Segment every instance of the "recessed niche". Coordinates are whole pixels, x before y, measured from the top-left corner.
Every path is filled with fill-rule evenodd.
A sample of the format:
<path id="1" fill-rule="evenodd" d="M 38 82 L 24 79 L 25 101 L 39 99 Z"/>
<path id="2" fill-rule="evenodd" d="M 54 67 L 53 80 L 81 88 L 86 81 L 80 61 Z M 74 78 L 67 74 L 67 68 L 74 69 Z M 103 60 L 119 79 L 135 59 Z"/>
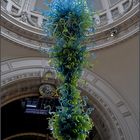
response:
<path id="1" fill-rule="evenodd" d="M 19 10 L 17 7 L 13 6 L 12 5 L 11 11 L 12 13 L 16 13 L 17 14 Z"/>

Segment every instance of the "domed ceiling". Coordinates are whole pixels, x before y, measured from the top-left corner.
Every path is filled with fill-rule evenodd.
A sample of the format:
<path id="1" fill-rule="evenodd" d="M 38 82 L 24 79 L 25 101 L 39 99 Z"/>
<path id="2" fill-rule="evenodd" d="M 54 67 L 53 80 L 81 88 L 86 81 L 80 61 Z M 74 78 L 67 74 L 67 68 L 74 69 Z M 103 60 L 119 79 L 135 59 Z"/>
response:
<path id="1" fill-rule="evenodd" d="M 88 38 L 86 44 L 90 51 L 97 49 L 103 48 L 114 44 L 115 43 L 123 40 L 135 33 L 134 30 L 138 31 L 138 25 L 139 27 L 138 19 L 139 4 L 138 0 L 87 0 L 87 4 L 88 4 L 90 10 L 94 12 L 93 16 L 93 20 L 94 20 L 93 26 L 95 26 L 96 31 L 94 32 L 90 32 L 87 34 Z M 14 40 L 19 43 L 23 45 L 32 48 L 36 49 L 40 48 L 38 46 L 42 47 L 42 48 L 51 46 L 54 42 L 53 41 L 48 39 L 48 38 L 43 39 L 44 37 L 44 33 L 42 29 L 42 24 L 44 20 L 46 20 L 44 16 L 40 13 L 40 9 L 47 9 L 47 5 L 45 5 L 45 1 L 51 2 L 51 0 L 2 0 L 1 4 L 2 8 L 2 36 L 3 36 L 13 41 Z M 46 47 L 46 43 L 47 41 L 47 45 Z"/>
<path id="2" fill-rule="evenodd" d="M 91 10 L 95 9 L 93 10 L 97 11 L 102 10 L 104 9 L 103 6 L 103 5 L 101 0 L 87 0 L 88 5 Z M 37 0 L 33 1 L 33 3 L 32 8 L 36 8 L 34 9 L 39 8 L 46 9 L 46 7 L 44 3 L 44 0 Z M 48 2 L 50 1 L 52 0 L 48 0 Z M 118 0 L 114 0 L 116 1 Z M 33 7 L 33 5 L 34 5 L 34 6 Z"/>

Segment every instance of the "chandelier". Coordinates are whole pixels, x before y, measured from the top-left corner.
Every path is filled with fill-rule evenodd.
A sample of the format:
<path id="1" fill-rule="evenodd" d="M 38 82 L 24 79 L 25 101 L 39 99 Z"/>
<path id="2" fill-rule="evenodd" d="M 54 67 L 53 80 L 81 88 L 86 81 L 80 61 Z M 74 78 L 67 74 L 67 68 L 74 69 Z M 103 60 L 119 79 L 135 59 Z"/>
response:
<path id="1" fill-rule="evenodd" d="M 61 140 L 85 140 L 93 126 L 93 123 L 89 116 L 89 115 L 93 109 L 89 108 L 85 111 L 84 107 L 86 104 L 86 98 L 84 98 L 84 101 L 81 99 L 80 92 L 77 87 L 77 83 L 79 78 L 80 78 L 83 67 L 86 62 L 86 53 L 87 55 L 86 47 L 82 45 L 82 43 L 86 37 L 86 34 L 91 26 L 93 21 L 87 6 L 86 0 L 53 0 L 49 5 L 49 11 L 43 11 L 43 15 L 45 15 L 47 19 L 43 24 L 43 28 L 47 35 L 54 38 L 56 43 L 50 50 L 50 57 L 54 68 L 55 68 L 58 77 L 61 81 L 61 85 L 57 89 L 59 96 L 59 100 L 60 106 L 58 107 L 56 112 L 54 112 L 53 116 L 49 121 L 49 126 L 52 131 L 54 138 Z M 40 88 L 40 93 L 45 96 L 51 94 L 51 87 L 47 85 L 42 85 Z"/>

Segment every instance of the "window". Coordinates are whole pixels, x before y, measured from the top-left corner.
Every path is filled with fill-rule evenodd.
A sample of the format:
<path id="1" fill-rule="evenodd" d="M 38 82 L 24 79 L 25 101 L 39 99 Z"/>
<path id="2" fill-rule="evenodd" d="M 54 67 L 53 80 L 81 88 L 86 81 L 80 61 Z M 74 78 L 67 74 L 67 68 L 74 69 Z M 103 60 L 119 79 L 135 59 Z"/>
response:
<path id="1" fill-rule="evenodd" d="M 2 4 L 1 2 L 2 7 L 6 8 L 8 1 L 6 0 L 2 0 Z"/>
<path id="2" fill-rule="evenodd" d="M 17 14 L 19 10 L 19 9 L 14 6 L 12 6 L 11 11 L 12 13 L 16 13 Z"/>
<path id="3" fill-rule="evenodd" d="M 125 1 L 127 2 L 123 3 L 123 9 L 126 10 L 127 10 L 127 9 L 129 5 L 129 1 Z"/>
<path id="4" fill-rule="evenodd" d="M 108 15 L 104 14 L 100 16 L 100 23 L 103 24 L 107 23 L 107 16 Z"/>
<path id="5" fill-rule="evenodd" d="M 93 10 L 96 11 L 102 10 L 103 8 L 101 0 L 87 0 L 88 7 L 93 11 Z"/>
<path id="6" fill-rule="evenodd" d="M 45 0 L 35 0 L 37 1 L 33 0 L 35 1 L 35 6 L 34 4 L 33 10 L 39 12 L 42 10 L 47 10 L 48 8 L 46 2 L 45 4 Z"/>
<path id="7" fill-rule="evenodd" d="M 111 12 L 113 19 L 117 18 L 119 15 L 119 13 L 118 8 L 114 8 L 116 9 L 111 10 Z"/>
<path id="8" fill-rule="evenodd" d="M 33 15 L 31 15 L 31 20 L 35 23 L 39 22 L 38 21 L 38 17 L 37 17 Z"/>

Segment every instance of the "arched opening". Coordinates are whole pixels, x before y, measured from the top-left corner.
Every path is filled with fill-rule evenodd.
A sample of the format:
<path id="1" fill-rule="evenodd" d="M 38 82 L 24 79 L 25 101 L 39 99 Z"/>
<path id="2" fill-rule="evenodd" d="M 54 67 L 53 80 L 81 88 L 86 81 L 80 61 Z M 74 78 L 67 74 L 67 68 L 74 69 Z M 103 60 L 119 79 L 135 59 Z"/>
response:
<path id="1" fill-rule="evenodd" d="M 78 84 L 80 91 L 81 89 L 81 94 L 88 96 L 90 104 L 95 106 L 94 107 L 94 113 L 90 114 L 94 121 L 95 125 L 95 126 L 102 140 L 122 140 L 126 139 L 128 140 L 132 140 L 135 136 L 138 137 L 138 131 L 136 122 L 130 109 L 127 105 L 125 101 L 114 88 L 100 77 L 94 73 L 90 72 L 90 71 L 85 69 L 83 72 L 81 79 Z M 39 96 L 39 88 L 41 84 L 41 75 L 42 77 L 44 71 L 44 67 L 42 67 L 42 59 L 36 58 L 21 58 L 21 59 L 6 61 L 3 64 L 4 68 L 9 65 L 10 65 L 12 69 L 9 68 L 7 71 L 3 71 L 2 73 L 2 77 L 1 98 L 1 106 L 3 107 L 7 104 L 18 99 L 35 96 Z M 58 85 L 58 81 L 54 75 L 46 82 L 53 85 Z M 51 72 L 55 71 L 47 65 L 46 70 L 47 71 L 53 71 Z M 20 67 L 17 67 L 16 63 L 20 63 Z M 86 84 L 83 84 L 82 80 L 86 80 Z M 133 130 L 136 130 L 134 135 Z"/>
<path id="2" fill-rule="evenodd" d="M 33 138 L 37 140 L 39 139 L 40 140 L 42 136 L 38 135 L 33 135 L 34 133 L 38 134 L 38 133 L 43 135 L 44 139 L 46 136 L 46 139 L 50 137 L 52 137 L 51 132 L 48 127 L 48 118 L 52 117 L 51 116 L 48 109 L 44 109 L 44 104 L 49 105 L 55 110 L 55 106 L 57 106 L 58 102 L 58 100 L 56 99 L 47 99 L 41 98 L 38 96 L 34 96 L 30 97 L 27 97 L 16 100 L 11 102 L 7 104 L 1 108 L 2 118 L 2 125 L 1 123 L 2 129 L 2 139 L 7 140 L 7 139 L 12 140 L 24 139 L 28 138 L 28 140 L 32 140 Z M 18 135 L 20 134 L 30 134 L 28 135 Z"/>
<path id="3" fill-rule="evenodd" d="M 5 140 L 18 140 L 16 139 L 23 140 L 45 140 L 43 139 L 49 140 L 53 140 L 53 138 L 49 136 L 49 134 L 44 135 L 44 134 L 29 132 L 27 133 L 21 133 L 13 135 L 4 139 Z"/>
<path id="4" fill-rule="evenodd" d="M 19 80 L 21 81 L 16 81 L 3 87 L 2 90 L 7 89 L 7 93 L 5 93 L 5 95 L 2 99 L 2 105 L 1 109 L 2 119 L 2 139 L 5 140 L 26 140 L 24 139 L 32 140 L 32 139 L 36 140 L 40 140 L 44 139 L 49 140 L 53 140 L 52 136 L 51 131 L 48 127 L 48 120 L 51 116 L 52 118 L 51 112 L 56 111 L 56 107 L 59 106 L 58 97 L 53 94 L 52 95 L 48 94 L 48 96 L 44 97 L 39 93 L 39 87 L 42 87 L 42 82 L 38 79 L 32 79 L 28 78 L 30 79 Z M 101 139 L 95 125 L 91 131 L 90 130 L 89 136 L 86 140 L 91 140 L 95 139 L 97 140 L 101 140 Z M 11 95 L 9 91 L 13 91 L 10 89 L 14 89 L 14 88 L 16 84 L 16 88 L 20 88 L 15 90 L 19 92 L 14 94 L 15 96 Z M 29 88 L 29 83 L 30 81 L 30 85 L 37 87 L 36 90 L 32 87 L 32 91 L 27 88 L 28 86 Z M 56 88 L 55 85 L 49 83 L 47 84 Z M 27 89 L 23 91 L 25 92 L 20 92 L 21 90 L 19 89 Z M 35 84 L 34 81 L 35 81 L 38 80 L 39 82 Z M 51 108 L 51 110 L 49 110 L 49 105 Z"/>

